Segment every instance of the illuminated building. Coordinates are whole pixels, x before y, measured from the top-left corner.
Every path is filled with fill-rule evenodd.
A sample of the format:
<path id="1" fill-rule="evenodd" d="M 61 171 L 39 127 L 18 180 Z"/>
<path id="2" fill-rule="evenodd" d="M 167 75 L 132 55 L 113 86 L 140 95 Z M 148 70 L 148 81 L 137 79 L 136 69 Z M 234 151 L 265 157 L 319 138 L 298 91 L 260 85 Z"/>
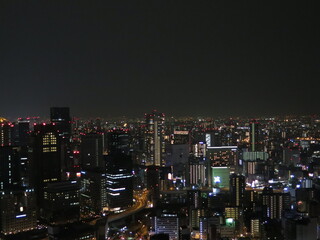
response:
<path id="1" fill-rule="evenodd" d="M 164 160 L 165 149 L 164 134 L 165 134 L 164 130 L 164 126 L 165 116 L 163 113 L 159 113 L 155 111 L 152 111 L 154 112 L 150 114 L 146 114 L 146 149 L 147 157 L 146 162 L 146 166 L 154 165 L 157 166 L 163 166 L 165 165 Z"/>
<path id="2" fill-rule="evenodd" d="M 231 218 L 234 220 L 239 220 L 240 214 L 240 209 L 237 207 L 226 207 L 225 210 L 225 217 L 226 219 Z"/>
<path id="3" fill-rule="evenodd" d="M 246 185 L 245 181 L 245 177 L 241 175 L 233 174 L 231 175 L 230 176 L 230 184 L 229 188 L 231 201 L 230 202 L 232 206 L 238 207 L 242 207 L 243 205 L 245 189 L 245 185 Z"/>
<path id="4" fill-rule="evenodd" d="M 229 178 L 230 174 L 230 168 L 228 167 L 211 167 L 212 173 L 212 182 L 213 186 L 214 186 L 222 188 L 229 188 L 229 184 L 230 180 Z"/>
<path id="5" fill-rule="evenodd" d="M 51 108 L 50 109 L 50 115 L 51 123 L 55 124 L 57 127 L 57 131 L 58 131 L 60 136 L 65 136 L 69 137 L 71 134 L 71 124 L 70 109 L 67 107 L 53 107 Z"/>
<path id="6" fill-rule="evenodd" d="M 54 225 L 62 224 L 79 221 L 80 217 L 80 205 L 79 201 L 80 193 L 80 187 L 77 181 L 67 181 L 61 182 L 51 183 L 47 184 L 44 190 L 43 207 L 41 213 L 41 218 L 45 220 L 48 223 Z"/>
<path id="7" fill-rule="evenodd" d="M 33 149 L 31 160 L 31 175 L 32 179 L 31 183 L 35 188 L 36 193 L 37 197 L 38 206 L 41 207 L 43 203 L 43 191 L 47 183 L 57 182 L 62 180 L 63 173 L 64 167 L 64 161 L 63 146 L 61 142 L 58 134 L 56 130 L 56 126 L 52 124 L 43 124 L 39 125 L 34 125 L 34 133 L 32 137 L 33 141 L 32 142 Z"/>
<path id="8" fill-rule="evenodd" d="M 189 146 L 186 144 L 171 144 L 167 147 L 166 166 L 172 166 L 173 172 L 173 176 L 176 177 L 183 177 L 185 180 L 185 171 L 187 164 L 188 166 L 189 152 Z"/>
<path id="9" fill-rule="evenodd" d="M 199 229 L 200 225 L 200 221 L 201 217 L 205 217 L 205 209 L 190 209 L 189 216 L 189 224 L 192 229 Z"/>
<path id="10" fill-rule="evenodd" d="M 260 226 L 261 224 L 259 219 L 251 219 L 250 224 L 250 229 L 251 227 L 250 231 L 252 236 L 255 237 L 260 237 L 260 233 L 261 231 Z"/>
<path id="11" fill-rule="evenodd" d="M 11 235 L 16 234 L 20 232 L 29 231 L 37 228 L 37 223 L 35 202 L 35 195 L 33 189 L 26 189 L 22 190 L 12 190 L 0 191 L 0 224 L 1 234 L 6 235 Z"/>
<path id="12" fill-rule="evenodd" d="M 17 147 L 6 146 L 4 147 L 0 147 L 0 190 L 4 190 L 9 189 L 18 188 L 21 186 L 20 165 L 20 159 L 19 148 Z"/>
<path id="13" fill-rule="evenodd" d="M 16 234 L 17 233 L 31 230 L 37 227 L 36 218 L 35 198 L 34 189 L 22 187 L 24 181 L 21 167 L 24 162 L 21 160 L 20 147 L 4 146 L 6 147 L 0 147 L 0 228 L 1 234 L 8 235 Z"/>
<path id="14" fill-rule="evenodd" d="M 237 166 L 238 164 L 238 157 L 237 146 L 217 146 L 215 147 L 207 147 L 207 152 L 206 156 L 210 159 L 211 165 L 212 166 Z"/>
<path id="15" fill-rule="evenodd" d="M 19 118 L 17 123 L 13 123 L 13 128 L 11 136 L 12 140 L 12 145 L 19 146 L 27 146 L 29 142 L 30 125 L 30 121 L 28 120 L 24 120 L 21 118 Z"/>
<path id="16" fill-rule="evenodd" d="M 205 165 L 207 165 L 207 161 L 204 160 L 206 159 L 191 157 L 190 156 L 189 161 L 188 168 L 189 174 L 187 174 L 187 183 L 190 187 L 194 186 L 195 187 L 202 187 L 208 185 L 206 177 L 208 167 Z"/>
<path id="17" fill-rule="evenodd" d="M 261 140 L 260 125 L 261 124 L 256 121 L 255 120 L 251 122 L 250 123 L 250 149 L 252 152 L 264 150 L 263 149 L 262 143 Z"/>
<path id="18" fill-rule="evenodd" d="M 0 118 L 0 146 L 8 146 L 12 145 L 13 141 L 12 137 L 13 133 L 13 129 L 14 125 L 13 125 L 5 119 L 4 118 Z"/>
<path id="19" fill-rule="evenodd" d="M 214 240 L 218 239 L 217 228 L 221 227 L 220 226 L 220 221 L 219 217 L 202 217 L 200 218 L 199 233 L 199 239 L 202 240 Z"/>
<path id="20" fill-rule="evenodd" d="M 131 206 L 133 201 L 133 185 L 132 164 L 132 160 L 130 156 L 118 152 L 106 156 L 106 179 L 107 199 L 109 210 L 114 211 L 120 211 L 125 209 Z"/>
<path id="21" fill-rule="evenodd" d="M 199 190 L 188 190 L 187 193 L 187 197 L 189 208 L 199 208 L 203 207 L 201 205 L 201 191 Z"/>
<path id="22" fill-rule="evenodd" d="M 107 206 L 107 196 L 106 181 L 106 177 L 105 170 L 99 169 L 89 169 L 91 170 L 82 171 L 81 174 L 81 214 L 84 218 L 99 214 L 106 210 Z"/>
<path id="23" fill-rule="evenodd" d="M 170 240 L 178 240 L 179 238 L 179 219 L 177 215 L 178 214 L 168 213 L 163 213 L 158 217 L 154 217 L 154 229 L 156 234 L 168 234 Z"/>
<path id="24" fill-rule="evenodd" d="M 265 152 L 261 152 L 254 151 L 250 152 L 244 152 L 242 153 L 242 157 L 243 161 L 265 161 L 269 158 L 269 154 Z"/>
<path id="25" fill-rule="evenodd" d="M 104 168 L 105 166 L 105 162 L 103 158 L 103 138 L 102 134 L 95 134 L 91 134 L 81 135 L 81 143 L 80 148 L 81 160 L 81 164 L 84 169 L 97 168 Z"/>
<path id="26" fill-rule="evenodd" d="M 128 130 L 124 129 L 113 129 L 115 130 L 110 130 L 107 134 L 107 151 L 109 152 L 120 151 L 125 154 L 129 155 L 132 149 L 131 142 L 131 137 Z"/>
<path id="27" fill-rule="evenodd" d="M 174 132 L 172 142 L 175 145 L 189 145 L 190 141 L 190 135 L 189 131 L 183 130 L 174 130 Z"/>
<path id="28" fill-rule="evenodd" d="M 272 219 L 281 219 L 283 215 L 283 211 L 286 209 L 290 209 L 290 194 L 288 193 L 274 193 L 272 189 L 273 188 L 269 188 L 265 187 L 262 193 L 262 203 L 264 212 L 264 216 L 269 218 Z"/>

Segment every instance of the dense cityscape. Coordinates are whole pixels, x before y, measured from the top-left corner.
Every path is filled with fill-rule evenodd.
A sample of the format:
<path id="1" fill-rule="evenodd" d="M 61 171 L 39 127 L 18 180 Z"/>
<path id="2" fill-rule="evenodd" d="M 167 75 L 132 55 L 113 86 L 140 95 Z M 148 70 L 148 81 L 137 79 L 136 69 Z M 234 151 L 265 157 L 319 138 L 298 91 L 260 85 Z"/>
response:
<path id="1" fill-rule="evenodd" d="M 260 117 L 253 118 L 170 117 L 155 109 L 138 118 L 122 118 L 108 119 L 99 118 L 85 119 L 74 117 L 68 107 L 50 107 L 47 118 L 31 117 L 12 119 L 0 118 L 0 239 L 51 239 L 72 240 L 129 239 L 210 240 L 253 239 L 314 240 L 319 239 L 320 191 L 320 117 L 316 115 Z"/>

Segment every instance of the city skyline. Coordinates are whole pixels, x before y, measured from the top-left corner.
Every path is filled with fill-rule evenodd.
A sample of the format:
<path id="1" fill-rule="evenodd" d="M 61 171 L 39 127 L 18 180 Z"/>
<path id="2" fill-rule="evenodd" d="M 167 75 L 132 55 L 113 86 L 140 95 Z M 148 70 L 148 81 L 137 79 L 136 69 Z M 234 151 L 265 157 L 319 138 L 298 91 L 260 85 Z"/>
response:
<path id="1" fill-rule="evenodd" d="M 47 108 L 55 106 L 70 106 L 74 116 L 87 117 L 96 117 L 123 116 L 138 117 L 155 108 L 170 115 L 185 116 L 190 115 L 211 116 L 215 117 L 226 116 L 308 114 L 317 114 L 317 90 L 319 86 L 319 17 L 313 2 L 294 4 L 277 3 L 239 2 L 229 5 L 223 2 L 206 2 L 202 3 L 186 2 L 182 5 L 176 2 L 124 3 L 104 3 L 81 1 L 76 3 L 65 1 L 60 2 L 36 1 L 31 4 L 26 2 L 2 1 L 0 11 L 0 48 L 2 55 L 0 67 L 2 90 L 0 101 L 1 116 L 10 118 L 39 115 L 46 116 Z"/>

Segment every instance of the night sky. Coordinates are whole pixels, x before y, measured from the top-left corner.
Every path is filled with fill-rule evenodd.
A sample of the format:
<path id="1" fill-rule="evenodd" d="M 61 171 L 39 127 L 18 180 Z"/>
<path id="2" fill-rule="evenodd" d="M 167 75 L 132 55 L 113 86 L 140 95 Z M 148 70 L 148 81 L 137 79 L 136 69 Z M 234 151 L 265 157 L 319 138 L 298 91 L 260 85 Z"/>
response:
<path id="1" fill-rule="evenodd" d="M 49 106 L 70 106 L 72 115 L 83 117 L 133 116 L 142 117 L 144 113 L 155 108 L 170 115 L 181 116 L 189 115 L 216 116 L 234 116 L 320 113 L 320 103 L 320 25 L 319 9 L 315 5 L 316 1 L 273 1 L 94 1 L 43 0 L 26 1 L 0 0 L 0 116 L 7 117 L 30 116 L 34 115 L 49 116 Z"/>

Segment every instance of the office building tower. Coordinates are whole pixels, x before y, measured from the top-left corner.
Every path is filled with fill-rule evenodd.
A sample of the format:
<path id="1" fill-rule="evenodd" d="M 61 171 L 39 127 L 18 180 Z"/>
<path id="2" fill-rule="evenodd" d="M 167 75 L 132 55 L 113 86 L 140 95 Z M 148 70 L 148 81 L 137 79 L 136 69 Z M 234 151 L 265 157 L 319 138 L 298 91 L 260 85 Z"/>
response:
<path id="1" fill-rule="evenodd" d="M 32 144 L 31 163 L 31 183 L 35 188 L 37 196 L 38 207 L 42 206 L 43 202 L 43 193 L 45 186 L 49 183 L 61 181 L 63 176 L 66 175 L 63 173 L 64 167 L 64 154 L 63 145 L 60 138 L 55 125 L 51 124 L 42 124 L 34 126 L 34 132 L 32 138 Z"/>
<path id="2" fill-rule="evenodd" d="M 230 168 L 228 167 L 211 167 L 212 177 L 212 184 L 214 187 L 225 188 L 229 188 L 230 178 L 229 179 L 230 173 Z"/>
<path id="3" fill-rule="evenodd" d="M 0 147 L 0 190 L 12 189 L 21 187 L 21 179 L 20 164 L 20 160 L 19 147 L 5 146 L 4 147 Z"/>
<path id="4" fill-rule="evenodd" d="M 19 118 L 18 121 L 19 122 L 13 123 L 12 140 L 12 145 L 19 146 L 27 146 L 28 142 L 29 144 L 30 125 L 30 121 L 28 120 L 24 120 L 21 118 Z"/>
<path id="5" fill-rule="evenodd" d="M 51 123 L 52 123 L 57 126 L 57 131 L 58 131 L 60 136 L 70 137 L 71 135 L 71 124 L 70 109 L 67 107 L 54 107 L 50 108 L 50 115 Z"/>
<path id="6" fill-rule="evenodd" d="M 106 173 L 104 169 L 90 169 L 81 172 L 81 197 L 80 195 L 81 203 L 81 214 L 82 218 L 87 218 L 98 215 L 107 210 L 108 205 L 107 200 Z"/>
<path id="7" fill-rule="evenodd" d="M 200 225 L 200 219 L 203 217 L 205 217 L 205 209 L 201 208 L 202 209 L 198 208 L 200 209 L 190 209 L 189 214 L 189 226 L 193 229 L 199 229 Z"/>
<path id="8" fill-rule="evenodd" d="M 242 175 L 233 174 L 231 175 L 230 176 L 230 189 L 229 187 L 230 195 L 230 200 L 231 206 L 240 207 L 244 206 L 243 205 L 245 190 L 245 177 Z"/>
<path id="9" fill-rule="evenodd" d="M 76 222 L 80 220 L 80 204 L 79 200 L 80 196 L 80 187 L 77 181 L 64 181 L 62 182 L 48 183 L 44 189 L 44 193 L 43 206 L 40 212 L 41 218 L 47 223 L 53 225 L 65 224 L 67 223 Z"/>
<path id="10" fill-rule="evenodd" d="M 264 217 L 267 217 L 271 219 L 281 219 L 283 215 L 283 211 L 287 209 L 287 210 L 290 209 L 290 194 L 288 193 L 275 193 L 272 188 L 269 188 L 265 187 L 262 193 L 262 199 L 263 211 Z"/>
<path id="11" fill-rule="evenodd" d="M 152 111 L 154 112 L 150 114 L 146 114 L 146 151 L 147 155 L 146 164 L 148 166 L 152 165 L 159 166 L 163 166 L 165 165 L 164 161 L 165 147 L 164 136 L 165 132 L 164 125 L 165 120 L 165 116 L 163 113 L 159 113 L 155 111 Z"/>
<path id="12" fill-rule="evenodd" d="M 22 189 L 18 190 L 1 190 L 0 193 L 0 236 L 1 240 L 1 234 L 5 236 L 19 233 L 36 229 L 37 225 L 36 209 L 35 202 L 35 195 L 33 189 Z"/>
<path id="13" fill-rule="evenodd" d="M 103 158 L 103 134 L 98 134 L 93 133 L 89 134 L 81 135 L 81 143 L 80 147 L 81 161 L 81 166 L 85 169 L 104 168 L 105 166 L 105 162 Z"/>
<path id="14" fill-rule="evenodd" d="M 238 160 L 238 151 L 237 146 L 216 146 L 212 147 L 207 147 L 206 151 L 206 155 L 207 157 L 210 161 L 211 166 L 237 166 L 239 165 Z"/>
<path id="15" fill-rule="evenodd" d="M 262 151 L 263 149 L 263 148 L 260 130 L 260 123 L 254 120 L 255 121 L 250 122 L 250 150 L 253 152 L 258 151 Z"/>
<path id="16" fill-rule="evenodd" d="M 189 146 L 186 144 L 170 144 L 172 145 L 168 145 L 167 149 L 166 158 L 166 165 L 167 167 L 171 167 L 173 172 L 172 172 L 174 177 L 179 177 L 185 179 L 186 175 L 185 170 L 188 164 L 189 154 Z"/>
<path id="17" fill-rule="evenodd" d="M 131 137 L 129 131 L 126 129 L 113 129 L 115 130 L 110 130 L 107 134 L 107 150 L 110 154 L 110 152 L 119 151 L 125 154 L 129 155 L 132 151 Z"/>
<path id="18" fill-rule="evenodd" d="M 240 208 L 238 207 L 225 207 L 225 216 L 226 220 L 228 218 L 232 218 L 234 220 L 239 220 L 240 214 Z"/>
<path id="19" fill-rule="evenodd" d="M 13 129 L 14 125 L 10 123 L 10 122 L 3 118 L 0 118 L 0 146 L 9 146 L 13 144 Z"/>
<path id="20" fill-rule="evenodd" d="M 186 130 L 174 130 L 172 141 L 171 143 L 175 145 L 189 145 L 191 140 L 190 132 Z"/>
<path id="21" fill-rule="evenodd" d="M 106 156 L 106 180 L 107 198 L 108 206 L 110 211 L 121 211 L 131 206 L 133 201 L 133 185 L 132 164 L 132 160 L 131 156 L 126 155 L 120 152 L 116 152 Z"/>
<path id="22" fill-rule="evenodd" d="M 187 193 L 187 200 L 189 208 L 200 208 L 202 207 L 201 200 L 201 191 L 199 190 L 188 190 Z"/>
<path id="23" fill-rule="evenodd" d="M 25 163 L 22 159 L 21 151 L 21 147 L 5 146 L 0 148 L 0 235 L 10 235 L 31 230 L 37 227 L 36 218 L 35 198 L 34 189 L 26 188 L 24 182 L 24 175 L 22 170 L 22 164 Z"/>
<path id="24" fill-rule="evenodd" d="M 147 188 L 150 192 L 151 199 L 154 207 L 158 201 L 160 197 L 160 167 L 156 166 L 148 166 L 146 169 L 146 176 L 147 184 Z"/>
<path id="25" fill-rule="evenodd" d="M 178 214 L 168 213 L 163 213 L 159 216 L 154 217 L 154 229 L 156 234 L 165 234 L 169 235 L 169 239 L 172 240 L 178 240 L 179 238 L 179 219 L 177 215 Z"/>
<path id="26" fill-rule="evenodd" d="M 200 158 L 190 157 L 188 167 L 187 181 L 188 186 L 193 187 L 197 187 L 195 188 L 207 186 L 208 183 L 206 178 L 208 169 L 210 169 L 207 165 L 207 161 L 202 158 Z"/>
<path id="27" fill-rule="evenodd" d="M 252 218 L 254 219 L 251 219 L 250 224 L 250 232 L 252 236 L 252 237 L 256 238 L 260 237 L 261 229 L 261 224 L 260 219 L 256 218 Z"/>

